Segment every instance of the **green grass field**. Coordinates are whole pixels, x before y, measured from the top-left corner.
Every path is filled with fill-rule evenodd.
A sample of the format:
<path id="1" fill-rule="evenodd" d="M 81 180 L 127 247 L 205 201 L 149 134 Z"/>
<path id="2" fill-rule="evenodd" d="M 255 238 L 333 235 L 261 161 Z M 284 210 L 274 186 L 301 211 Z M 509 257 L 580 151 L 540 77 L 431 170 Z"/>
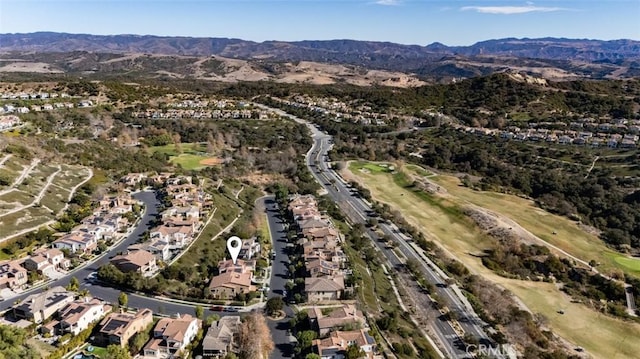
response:
<path id="1" fill-rule="evenodd" d="M 219 238 L 211 242 L 212 237 L 216 235 L 221 229 L 225 227 L 236 217 L 239 212 L 239 207 L 232 201 L 223 195 L 213 192 L 213 200 L 217 209 L 215 215 L 208 225 L 203 229 L 197 240 L 181 258 L 177 261 L 178 265 L 191 266 L 199 265 L 201 258 L 205 255 L 222 258 L 226 250 L 226 239 Z"/>
<path id="2" fill-rule="evenodd" d="M 479 258 L 473 255 L 491 246 L 493 242 L 458 210 L 462 200 L 453 195 L 457 193 L 467 201 L 487 204 L 486 208 L 494 209 L 494 201 L 506 201 L 504 195 L 483 192 L 469 193 L 464 190 L 473 191 L 457 185 L 455 177 L 437 176 L 438 183 L 449 190 L 450 184 L 454 184 L 455 189 L 449 192 L 450 196 L 444 197 L 436 197 L 404 187 L 406 179 L 401 173 L 394 175 L 378 172 L 364 173 L 358 169 L 363 165 L 353 162 L 350 166 L 351 171 L 371 192 L 374 199 L 386 203 L 399 210 L 407 221 L 424 233 L 426 237 L 438 243 L 449 255 L 458 259 L 473 273 L 481 276 L 511 291 L 529 308 L 534 312 L 543 314 L 547 319 L 554 332 L 575 344 L 583 347 L 596 358 L 631 358 L 640 351 L 640 341 L 635 340 L 640 334 L 640 324 L 606 316 L 581 304 L 571 303 L 571 299 L 550 283 L 515 280 L 502 277 L 483 266 Z M 512 196 L 515 202 L 508 207 L 510 217 L 525 227 L 518 216 L 527 212 L 518 197 Z M 553 225 L 557 229 L 561 229 L 562 218 L 554 218 L 551 223 L 541 224 L 545 226 Z M 549 219 L 552 215 L 542 211 L 537 214 L 543 222 Z M 586 248 L 590 248 L 597 242 L 588 242 Z M 562 316 L 556 312 L 560 309 L 566 310 Z M 635 262 L 625 265 L 634 266 Z"/>
<path id="3" fill-rule="evenodd" d="M 178 154 L 175 144 L 171 144 L 163 146 L 158 146 L 150 147 L 150 151 L 155 153 L 158 152 L 163 153 L 170 156 L 170 162 L 175 165 L 178 165 L 187 170 L 195 170 L 207 167 L 207 165 L 202 164 L 201 161 L 206 159 L 215 158 L 206 153 L 208 147 L 203 143 L 181 143 L 182 153 Z"/>
<path id="4" fill-rule="evenodd" d="M 434 175 L 432 172 L 428 171 L 423 168 L 416 165 L 410 164 L 408 164 L 404 167 L 413 171 L 417 174 L 424 177 L 429 177 Z"/>
<path id="5" fill-rule="evenodd" d="M 640 275 L 640 259 L 630 258 L 609 248 L 595 235 L 584 231 L 579 224 L 564 217 L 552 214 L 537 207 L 533 201 L 513 195 L 483 191 L 478 191 L 460 185 L 460 180 L 455 176 L 438 175 L 427 177 L 432 181 L 446 189 L 448 195 L 446 201 L 451 203 L 449 207 L 456 205 L 463 206 L 469 203 L 492 211 L 510 218 L 527 230 L 543 240 L 565 251 L 570 254 L 587 262 L 593 259 L 600 264 L 599 269 L 603 271 L 620 270 L 636 276 Z M 380 169 L 375 172 L 376 164 L 363 162 L 353 162 L 351 166 L 352 172 L 360 177 L 363 173 L 358 169 L 367 168 L 372 174 L 381 173 Z M 414 170 L 419 166 L 407 165 L 404 169 L 413 175 L 424 176 L 424 170 Z M 434 200 L 430 196 L 425 200 Z M 400 175 L 396 174 L 396 182 Z M 437 201 L 445 201 L 444 197 Z"/>
<path id="6" fill-rule="evenodd" d="M 640 259 L 636 258 L 625 257 L 616 254 L 613 256 L 613 260 L 617 263 L 624 268 L 626 268 L 631 271 L 638 273 L 640 273 Z"/>
<path id="7" fill-rule="evenodd" d="M 469 203 L 485 208 L 508 217 L 515 221 L 528 231 L 547 242 L 587 262 L 593 259 L 600 264 L 599 269 L 605 271 L 616 269 L 638 276 L 640 275 L 640 261 L 629 258 L 607 247 L 602 240 L 595 235 L 585 232 L 578 223 L 567 218 L 549 213 L 537 207 L 533 201 L 512 195 L 491 192 L 477 191 L 460 185 L 460 180 L 452 176 L 437 175 L 429 179 L 445 188 L 455 202 L 461 205 Z"/>

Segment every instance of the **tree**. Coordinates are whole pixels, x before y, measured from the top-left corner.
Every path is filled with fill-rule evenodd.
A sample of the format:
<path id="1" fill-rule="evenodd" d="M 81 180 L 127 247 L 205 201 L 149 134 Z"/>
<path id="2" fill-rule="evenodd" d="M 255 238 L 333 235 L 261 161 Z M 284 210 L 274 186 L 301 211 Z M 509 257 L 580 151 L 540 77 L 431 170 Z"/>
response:
<path id="1" fill-rule="evenodd" d="M 274 348 L 274 344 L 264 317 L 257 313 L 253 313 L 246 317 L 240 328 L 240 338 L 239 342 L 240 346 L 240 358 L 245 359 L 259 359 L 268 358 Z"/>
<path id="2" fill-rule="evenodd" d="M 131 356 L 126 348 L 116 344 L 110 344 L 106 349 L 106 353 L 104 357 L 104 359 L 131 359 Z"/>
<path id="3" fill-rule="evenodd" d="M 345 359 L 356 359 L 364 357 L 365 355 L 364 351 L 359 347 L 356 345 L 349 345 L 349 346 L 345 354 Z"/>
<path id="4" fill-rule="evenodd" d="M 121 292 L 118 298 L 118 304 L 122 307 L 126 308 L 128 303 L 128 297 L 126 293 L 125 292 Z"/>
<path id="5" fill-rule="evenodd" d="M 204 315 L 204 310 L 202 306 L 201 305 L 197 305 L 195 308 L 195 315 L 198 319 L 202 319 Z"/>
<path id="6" fill-rule="evenodd" d="M 79 287 L 80 284 L 78 279 L 75 276 L 71 278 L 69 283 L 66 288 L 67 290 L 72 291 L 78 291 Z"/>
<path id="7" fill-rule="evenodd" d="M 296 349 L 299 352 L 303 352 L 310 348 L 312 345 L 313 340 L 317 338 L 317 333 L 313 330 L 305 330 L 297 334 L 298 345 Z"/>
<path id="8" fill-rule="evenodd" d="M 39 356 L 32 347 L 26 344 L 28 337 L 27 333 L 24 329 L 7 325 L 0 325 L 0 357 L 10 359 L 8 358 L 35 359 Z"/>
<path id="9" fill-rule="evenodd" d="M 129 352 L 132 356 L 133 355 L 137 354 L 143 347 L 147 342 L 149 339 L 149 335 L 148 331 L 144 330 L 143 331 L 136 333 L 129 341 Z"/>
<path id="10" fill-rule="evenodd" d="M 266 307 L 265 308 L 268 315 L 273 316 L 283 309 L 284 303 L 283 299 L 279 296 L 269 298 L 266 303 Z"/>
<path id="11" fill-rule="evenodd" d="M 172 139 L 175 145 L 175 152 L 178 154 L 182 154 L 181 138 L 179 134 L 178 135 L 177 133 L 172 136 Z"/>
<path id="12" fill-rule="evenodd" d="M 216 314 L 212 314 L 212 315 L 207 316 L 205 320 L 206 327 L 208 327 L 212 325 L 212 323 L 218 321 L 220 318 L 220 316 Z"/>
<path id="13" fill-rule="evenodd" d="M 321 359 L 319 355 L 315 353 L 310 353 L 305 356 L 305 359 Z"/>

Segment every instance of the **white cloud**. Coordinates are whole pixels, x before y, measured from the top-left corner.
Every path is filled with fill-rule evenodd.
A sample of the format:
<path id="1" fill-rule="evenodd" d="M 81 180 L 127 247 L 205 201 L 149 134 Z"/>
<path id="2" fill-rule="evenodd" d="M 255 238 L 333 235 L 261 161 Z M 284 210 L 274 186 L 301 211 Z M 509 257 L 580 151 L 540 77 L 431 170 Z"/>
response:
<path id="1" fill-rule="evenodd" d="M 466 6 L 461 8 L 461 10 L 466 11 L 476 11 L 480 13 L 491 14 L 501 14 L 505 15 L 518 14 L 533 12 L 551 12 L 567 10 L 567 9 L 556 7 L 542 7 L 530 5 L 525 6 Z"/>
<path id="2" fill-rule="evenodd" d="M 379 5 L 391 6 L 398 5 L 400 4 L 400 0 L 377 0 L 375 3 Z"/>

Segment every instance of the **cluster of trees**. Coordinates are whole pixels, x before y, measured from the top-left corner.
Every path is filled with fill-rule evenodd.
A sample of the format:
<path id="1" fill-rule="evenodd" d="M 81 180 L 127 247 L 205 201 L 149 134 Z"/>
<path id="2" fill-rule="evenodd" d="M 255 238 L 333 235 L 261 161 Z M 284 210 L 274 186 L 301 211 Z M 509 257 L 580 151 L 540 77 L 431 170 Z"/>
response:
<path id="1" fill-rule="evenodd" d="M 16 144 L 10 143 L 12 144 L 7 144 L 7 145 L 4 149 L 4 153 L 12 154 L 23 159 L 30 160 L 34 157 L 33 153 L 26 147 L 22 145 L 18 144 Z"/>
<path id="2" fill-rule="evenodd" d="M 603 231 L 600 238 L 618 249 L 636 252 L 640 249 L 640 213 L 637 209 L 640 202 L 640 192 L 632 190 L 639 185 L 632 179 L 614 176 L 609 168 L 595 168 L 585 177 L 587 166 L 555 160 L 572 153 L 533 147 L 511 141 L 490 140 L 458 132 L 452 129 L 443 128 L 434 130 L 409 133 L 371 139 L 369 144 L 337 141 L 332 156 L 339 159 L 359 157 L 369 158 L 372 152 L 375 159 L 391 161 L 401 159 L 437 169 L 455 172 L 463 172 L 483 177 L 477 186 L 484 190 L 508 191 L 518 193 L 535 199 L 542 208 L 594 226 Z M 409 156 L 412 151 L 419 151 L 422 157 Z M 578 152 L 578 156 L 585 157 L 586 153 Z M 405 147 L 398 151 L 398 147 Z"/>
<path id="3" fill-rule="evenodd" d="M 29 248 L 35 244 L 45 244 L 53 242 L 55 238 L 52 231 L 46 228 L 41 228 L 39 230 L 27 233 L 26 235 L 18 237 L 14 240 L 10 240 L 6 245 L 2 247 L 2 251 L 7 254 L 11 256 L 26 248 Z"/>
<path id="4" fill-rule="evenodd" d="M 66 91 L 69 95 L 74 96 L 97 96 L 100 91 L 99 84 L 85 80 L 74 80 L 70 81 L 59 82 L 54 89 L 56 91 Z"/>
<path id="5" fill-rule="evenodd" d="M 625 310 L 626 298 L 624 286 L 620 283 L 606 278 L 589 270 L 573 265 L 571 261 L 564 258 L 560 259 L 545 246 L 520 244 L 498 244 L 496 248 L 486 251 L 486 255 L 481 259 L 484 265 L 498 273 L 522 279 L 534 279 L 541 277 L 547 280 L 554 279 L 563 283 L 562 290 L 577 299 L 591 299 L 585 302 L 598 306 L 598 309 L 607 309 L 611 314 L 623 316 L 627 315 Z M 604 307 L 600 306 L 601 299 L 609 303 Z"/>
<path id="6" fill-rule="evenodd" d="M 68 232 L 82 221 L 86 217 L 92 213 L 96 205 L 91 198 L 96 189 L 94 185 L 88 182 L 80 187 L 71 199 L 66 210 L 58 220 L 56 227 L 59 230 L 63 232 Z"/>
<path id="7" fill-rule="evenodd" d="M 35 359 L 40 357 L 39 353 L 31 346 L 25 343 L 30 335 L 26 330 L 14 326 L 6 325 L 0 325 L 0 352 L 3 358 L 10 359 Z"/>
<path id="8" fill-rule="evenodd" d="M 168 165 L 167 159 L 162 153 L 149 154 L 137 148 L 122 148 L 114 146 L 112 142 L 101 139 L 79 143 L 71 143 L 66 145 L 57 139 L 52 139 L 47 141 L 44 149 L 61 156 L 68 162 L 101 169 L 117 178 L 124 174 L 132 172 L 147 172 L 151 171 L 162 172 Z"/>

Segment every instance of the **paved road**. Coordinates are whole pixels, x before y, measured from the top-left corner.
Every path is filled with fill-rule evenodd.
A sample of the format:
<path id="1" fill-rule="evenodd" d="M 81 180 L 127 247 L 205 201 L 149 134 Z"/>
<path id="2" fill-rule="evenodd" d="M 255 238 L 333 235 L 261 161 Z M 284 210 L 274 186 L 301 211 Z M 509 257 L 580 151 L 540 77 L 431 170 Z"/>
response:
<path id="1" fill-rule="evenodd" d="M 270 293 L 267 297 L 284 296 L 285 285 L 288 279 L 288 267 L 289 263 L 286 246 L 287 242 L 286 231 L 282 219 L 280 218 L 277 204 L 273 196 L 262 198 L 267 213 L 268 221 L 274 249 L 276 253 L 275 259 L 272 262 L 272 271 L 270 285 Z M 275 346 L 275 350 L 271 354 L 270 359 L 277 359 L 291 357 L 293 354 L 294 343 L 290 342 L 292 337 L 288 332 L 289 326 L 289 321 L 294 314 L 294 312 L 289 306 L 285 306 L 284 310 L 287 315 L 284 319 L 278 321 L 268 320 L 268 323 Z"/>
<path id="2" fill-rule="evenodd" d="M 158 206 L 160 203 L 156 197 L 155 192 L 147 191 L 135 193 L 134 198 L 143 202 L 146 207 L 141 220 L 135 229 L 122 241 L 102 256 L 84 267 L 66 275 L 46 285 L 49 287 L 68 285 L 72 277 L 78 278 L 81 284 L 81 289 L 88 289 L 92 296 L 104 299 L 109 302 L 116 303 L 119 295 L 121 291 L 116 288 L 107 287 L 89 283 L 85 279 L 91 273 L 98 270 L 99 267 L 109 262 L 110 258 L 118 253 L 126 250 L 128 246 L 136 242 L 141 235 L 148 229 L 152 220 L 154 220 L 158 212 Z M 148 308 L 159 314 L 194 313 L 194 306 L 186 304 L 182 304 L 156 298 L 133 294 L 129 294 L 128 306 L 136 308 Z M 34 293 L 43 291 L 39 288 L 6 300 L 0 303 L 0 312 L 10 308 L 16 300 L 21 300 Z M 205 315 L 213 313 L 207 309 Z M 215 313 L 223 315 L 226 313 Z"/>
<path id="3" fill-rule="evenodd" d="M 332 146 L 332 137 L 318 129 L 308 121 L 290 115 L 281 110 L 271 109 L 298 122 L 307 125 L 314 141 L 313 145 L 306 155 L 306 164 L 314 176 L 327 192 L 330 197 L 334 200 L 353 223 L 365 223 L 372 209 L 370 205 L 355 195 L 343 180 L 329 168 L 328 153 Z M 420 269 L 427 280 L 436 286 L 436 292 L 450 310 L 457 314 L 459 322 L 465 333 L 472 333 L 482 344 L 493 345 L 483 328 L 486 324 L 481 321 L 473 310 L 466 307 L 450 287 L 445 285 L 445 279 L 440 275 L 438 270 L 429 266 L 407 242 L 405 238 L 397 231 L 397 227 L 392 224 L 380 224 L 380 228 L 384 234 L 389 236 L 398 244 L 398 248 L 407 259 L 415 259 L 420 265 Z M 438 341 L 445 355 L 454 358 L 462 358 L 469 357 L 461 340 L 454 330 L 451 324 L 439 317 L 434 322 L 433 328 Z M 392 250 L 381 244 L 377 239 L 378 235 L 367 229 L 370 238 L 387 259 L 392 266 L 399 266 L 401 262 Z M 428 303 L 429 299 L 425 296 L 424 303 Z"/>

